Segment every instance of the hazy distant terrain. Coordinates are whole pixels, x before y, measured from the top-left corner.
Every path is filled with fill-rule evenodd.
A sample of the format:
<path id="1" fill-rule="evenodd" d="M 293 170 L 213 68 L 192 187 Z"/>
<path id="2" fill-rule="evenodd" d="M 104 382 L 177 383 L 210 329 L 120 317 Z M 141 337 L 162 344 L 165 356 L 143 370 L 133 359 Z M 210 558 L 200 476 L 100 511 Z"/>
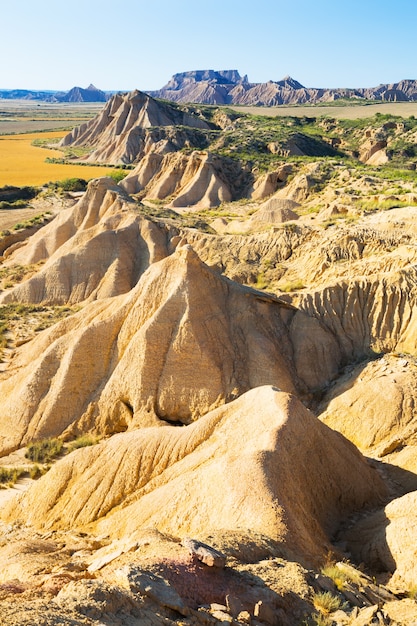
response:
<path id="1" fill-rule="evenodd" d="M 322 116 L 331 117 L 339 119 L 362 119 L 373 116 L 377 113 L 406 117 L 413 115 L 417 116 L 417 102 L 402 102 L 368 103 L 360 103 L 340 105 L 310 105 L 304 106 L 300 105 L 286 106 L 261 107 L 255 106 L 229 106 L 234 110 L 255 115 L 259 114 L 270 116 L 318 117 Z"/>
<path id="2" fill-rule="evenodd" d="M 60 128 L 67 129 L 90 119 L 102 108 L 103 103 L 59 103 L 55 104 L 43 102 L 36 102 L 32 100 L 0 100 L 0 135 L 7 134 L 51 130 Z"/>

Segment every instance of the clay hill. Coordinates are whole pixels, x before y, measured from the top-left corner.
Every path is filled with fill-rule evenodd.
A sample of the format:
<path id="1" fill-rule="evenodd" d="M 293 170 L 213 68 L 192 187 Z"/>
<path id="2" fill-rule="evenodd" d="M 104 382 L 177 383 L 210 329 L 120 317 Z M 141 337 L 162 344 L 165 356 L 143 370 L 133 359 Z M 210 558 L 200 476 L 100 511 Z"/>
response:
<path id="1" fill-rule="evenodd" d="M 250 83 L 246 75 L 242 78 L 237 70 L 219 71 L 203 70 L 184 72 L 175 74 L 167 84 L 158 91 L 149 92 L 152 96 L 182 103 L 192 102 L 196 103 L 259 106 L 270 106 L 328 102 L 335 101 L 339 99 L 352 99 L 390 101 L 415 101 L 417 97 L 417 80 L 403 80 L 397 83 L 380 85 L 372 88 L 307 88 L 289 76 L 277 81 L 272 80 L 265 83 Z"/>
<path id="2" fill-rule="evenodd" d="M 92 180 L 79 198 L 44 188 L 27 207 L 48 217 L 1 232 L 0 303 L 0 502 L 0 623 L 7 625 L 214 625 L 219 623 L 281 626 L 329 624 L 340 626 L 415 624 L 417 450 L 415 404 L 417 385 L 417 328 L 415 126 L 414 119 L 371 118 L 358 124 L 328 120 L 273 120 L 234 113 L 226 109 L 171 105 L 136 91 L 110 99 L 99 116 L 69 134 L 61 146 L 89 147 L 85 160 L 133 165 L 118 185 L 111 177 Z M 234 72 L 219 75 L 222 80 L 238 80 Z"/>

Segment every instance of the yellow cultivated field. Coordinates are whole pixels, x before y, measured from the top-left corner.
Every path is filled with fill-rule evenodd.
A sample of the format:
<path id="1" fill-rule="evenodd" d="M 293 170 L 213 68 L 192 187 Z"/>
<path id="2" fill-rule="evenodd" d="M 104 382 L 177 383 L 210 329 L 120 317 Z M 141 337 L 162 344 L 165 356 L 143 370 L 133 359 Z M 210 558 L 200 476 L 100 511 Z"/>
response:
<path id="1" fill-rule="evenodd" d="M 53 131 L 49 133 L 44 132 L 18 135 L 6 135 L 0 136 L 0 187 L 6 185 L 23 186 L 30 185 L 39 186 L 49 182 L 76 177 L 82 178 L 87 180 L 108 175 L 114 168 L 46 163 L 45 158 L 62 158 L 63 154 L 61 151 L 36 147 L 31 144 L 35 138 L 59 138 L 65 135 L 65 131 Z"/>

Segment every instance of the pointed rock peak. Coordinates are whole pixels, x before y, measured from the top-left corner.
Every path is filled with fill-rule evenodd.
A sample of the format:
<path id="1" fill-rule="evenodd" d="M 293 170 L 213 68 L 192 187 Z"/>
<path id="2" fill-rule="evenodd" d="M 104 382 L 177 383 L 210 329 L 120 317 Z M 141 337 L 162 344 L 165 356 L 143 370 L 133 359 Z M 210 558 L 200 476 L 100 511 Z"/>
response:
<path id="1" fill-rule="evenodd" d="M 192 263 L 196 263 L 204 265 L 200 258 L 194 249 L 190 244 L 186 244 L 181 247 L 177 249 L 177 254 L 186 261 Z"/>
<path id="2" fill-rule="evenodd" d="M 294 79 L 289 75 L 287 75 L 278 83 L 286 87 L 288 87 L 294 89 L 303 89 L 304 87 L 303 85 Z"/>
<path id="3" fill-rule="evenodd" d="M 86 89 L 86 90 L 93 91 L 100 91 L 99 89 L 95 87 L 91 82 L 90 84 Z"/>

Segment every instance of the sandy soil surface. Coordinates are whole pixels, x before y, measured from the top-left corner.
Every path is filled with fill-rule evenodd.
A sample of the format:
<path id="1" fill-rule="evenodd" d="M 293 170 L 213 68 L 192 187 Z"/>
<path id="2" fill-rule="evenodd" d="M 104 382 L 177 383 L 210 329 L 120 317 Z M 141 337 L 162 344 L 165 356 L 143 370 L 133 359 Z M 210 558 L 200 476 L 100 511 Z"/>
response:
<path id="1" fill-rule="evenodd" d="M 21 209 L 14 209 L 0 210 L 0 230 L 11 229 L 15 225 L 20 222 L 22 222 L 31 218 L 38 214 L 37 210 L 31 207 Z"/>

